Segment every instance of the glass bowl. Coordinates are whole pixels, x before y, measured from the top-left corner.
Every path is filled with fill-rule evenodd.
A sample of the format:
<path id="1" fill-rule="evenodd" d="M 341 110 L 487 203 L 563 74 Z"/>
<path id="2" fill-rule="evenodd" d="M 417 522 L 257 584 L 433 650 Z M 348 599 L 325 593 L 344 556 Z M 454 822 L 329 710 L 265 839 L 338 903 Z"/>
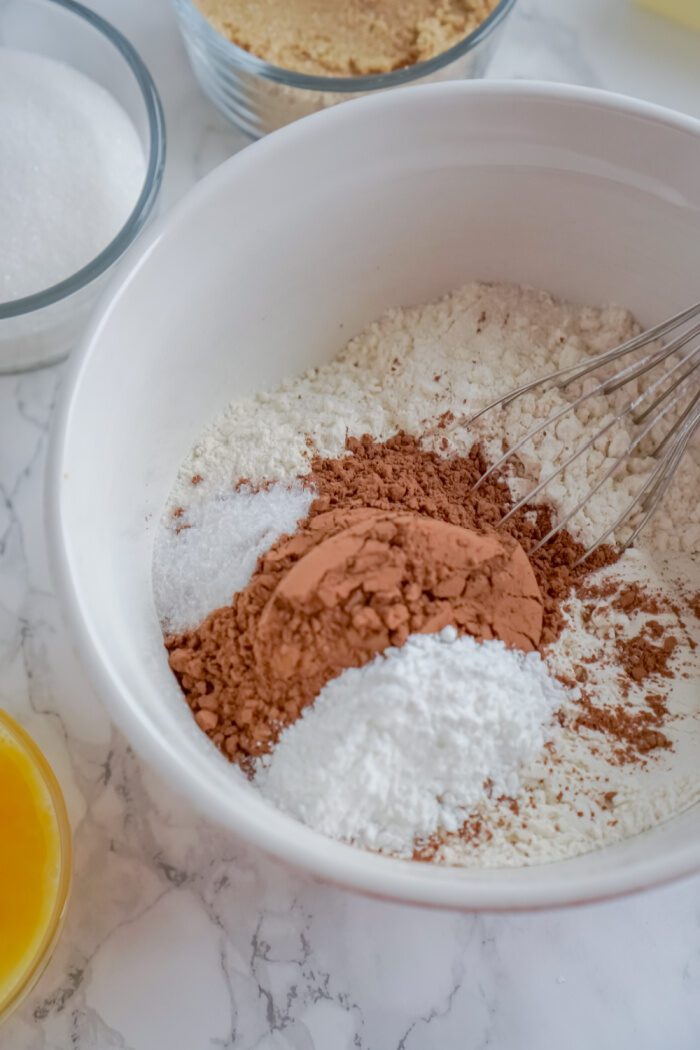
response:
<path id="1" fill-rule="evenodd" d="M 451 48 L 429 60 L 384 74 L 344 77 L 307 75 L 272 65 L 232 43 L 212 26 L 192 0 L 172 0 L 188 55 L 196 78 L 205 94 L 230 121 L 252 138 L 258 138 L 301 117 L 349 99 L 396 86 L 482 77 L 507 17 L 516 0 L 501 0 L 487 18 L 471 33 Z"/>
<path id="2" fill-rule="evenodd" d="M 161 183 L 165 160 L 165 128 L 161 103 L 151 76 L 133 46 L 108 22 L 73 0 L 4 0 L 0 5 L 0 46 L 43 54 L 66 63 L 98 83 L 112 94 L 130 117 L 141 140 L 146 158 L 146 173 L 141 192 L 127 221 L 108 245 L 88 264 L 70 276 L 49 288 L 28 296 L 0 303 L 0 373 L 21 371 L 42 366 L 64 357 L 74 345 L 94 301 L 105 282 L 109 270 L 131 245 L 153 211 Z"/>
<path id="3" fill-rule="evenodd" d="M 0 1022 L 6 1019 L 18 1006 L 34 986 L 48 963 L 58 940 L 66 914 L 72 874 L 72 837 L 64 800 L 58 781 L 43 754 L 28 734 L 4 711 L 0 709 L 0 732 L 6 735 L 28 760 L 34 773 L 42 784 L 51 807 L 58 841 L 58 865 L 55 896 L 42 936 L 24 972 L 5 1000 L 0 999 Z"/>

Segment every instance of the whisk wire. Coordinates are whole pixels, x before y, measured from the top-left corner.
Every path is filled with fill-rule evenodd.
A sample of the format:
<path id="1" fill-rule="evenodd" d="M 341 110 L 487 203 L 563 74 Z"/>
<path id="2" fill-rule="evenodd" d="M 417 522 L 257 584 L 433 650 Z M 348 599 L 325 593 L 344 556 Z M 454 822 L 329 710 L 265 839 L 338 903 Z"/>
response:
<path id="1" fill-rule="evenodd" d="M 657 379 L 653 384 L 630 401 L 604 425 L 598 430 L 581 446 L 576 448 L 563 462 L 559 464 L 512 507 L 499 523 L 504 523 L 545 488 L 558 475 L 564 471 L 602 437 L 631 413 L 635 423 L 634 409 L 650 394 L 667 380 L 672 374 L 686 362 L 682 361 L 676 364 L 663 376 Z M 670 391 L 668 391 L 661 397 L 656 399 L 655 406 L 661 405 Z M 567 407 L 575 407 L 586 397 L 583 396 Z M 476 483 L 475 488 L 488 476 L 488 470 Z M 619 458 L 621 463 L 629 453 L 629 448 Z M 513 453 L 509 452 L 499 462 L 503 462 Z M 653 426 L 663 417 L 659 415 L 655 419 Z M 563 414 L 565 410 L 561 410 L 552 420 Z M 689 376 L 694 369 L 690 369 L 684 378 Z M 535 429 L 535 433 L 543 427 L 546 423 Z M 650 413 L 646 411 L 643 415 L 646 419 Z M 674 386 L 682 381 L 682 376 Z M 694 353 L 700 353 L 700 348 Z"/>
<path id="2" fill-rule="evenodd" d="M 700 424 L 700 411 L 696 412 L 691 425 L 670 454 L 670 459 L 665 474 L 658 478 L 656 483 L 652 490 L 645 499 L 643 504 L 644 514 L 641 520 L 621 547 L 622 551 L 628 549 L 656 511 L 672 482 L 675 472 L 683 457 L 689 443 Z"/>
<path id="3" fill-rule="evenodd" d="M 682 334 L 664 346 L 655 353 L 637 363 L 629 374 L 625 376 L 621 374 L 608 382 L 605 393 L 612 393 L 627 383 L 641 376 L 669 357 L 683 348 L 696 336 L 700 334 L 700 323 L 687 332 Z"/>
<path id="4" fill-rule="evenodd" d="M 539 541 L 532 551 L 533 554 L 557 534 L 589 501 L 612 476 L 619 468 L 622 463 L 639 445 L 651 431 L 672 408 L 673 404 L 667 404 L 629 443 L 625 451 L 613 461 L 612 465 L 606 470 L 601 478 L 596 482 L 567 514 Z"/>
<path id="5" fill-rule="evenodd" d="M 633 415 L 634 424 L 639 424 L 664 400 L 669 396 L 700 367 L 700 345 L 668 371 L 660 383 L 656 383 L 649 389 L 649 393 L 668 379 L 680 368 L 691 362 L 690 367 L 665 391 L 660 394 L 643 412 Z"/>
<path id="6" fill-rule="evenodd" d="M 598 355 L 590 361 L 565 367 L 531 381 L 496 399 L 468 418 L 465 425 L 470 426 L 477 420 L 494 408 L 501 406 L 505 407 L 517 398 L 542 385 L 557 382 L 561 379 L 566 378 L 565 386 L 604 365 L 614 361 L 631 352 L 657 340 L 675 328 L 700 315 L 700 300 L 694 305 L 610 350 Z"/>
<path id="7" fill-rule="evenodd" d="M 475 484 L 472 491 L 476 491 L 488 477 L 498 470 L 500 466 L 522 449 L 526 443 L 539 433 L 551 427 L 563 417 L 574 411 L 589 399 L 598 396 L 603 395 L 608 392 L 608 381 L 602 381 L 589 391 L 585 391 L 574 400 L 567 403 L 552 416 L 534 426 L 485 471 Z M 646 393 L 642 393 L 636 400 L 628 405 L 625 412 L 621 413 L 578 452 L 572 458 L 586 450 L 595 439 L 604 433 L 630 409 L 642 401 Z M 620 373 L 620 377 L 632 372 L 636 365 L 631 363 Z M 568 460 L 557 469 L 556 474 L 572 461 Z M 539 486 L 531 495 L 541 490 Z M 627 382 L 631 375 L 623 380 Z"/>
<path id="8" fill-rule="evenodd" d="M 501 525 L 529 503 L 555 479 L 614 427 L 628 417 L 633 425 L 640 428 L 603 474 L 533 548 L 534 553 L 547 543 L 575 517 L 662 421 L 690 395 L 690 401 L 672 422 L 649 456 L 660 457 L 639 490 L 617 518 L 586 550 L 578 561 L 583 561 L 640 508 L 643 514 L 619 549 L 624 550 L 634 541 L 658 507 L 693 436 L 700 426 L 700 325 L 700 321 L 676 333 L 677 329 L 700 317 L 700 302 L 629 340 L 582 363 L 561 369 L 526 384 L 491 403 L 470 418 L 470 424 L 495 407 L 505 407 L 524 394 L 538 387 L 553 384 L 561 389 L 636 350 L 649 347 L 649 353 L 625 365 L 614 375 L 603 378 L 559 409 L 550 417 L 532 427 L 481 475 L 473 488 L 478 489 L 485 479 L 504 466 L 531 440 L 591 398 L 613 392 L 669 362 L 662 372 L 631 398 L 587 439 L 516 502 L 502 520 Z M 667 342 L 654 346 L 657 340 L 675 332 Z"/>
<path id="9" fill-rule="evenodd" d="M 620 528 L 633 512 L 635 507 L 648 491 L 652 489 L 655 483 L 662 474 L 667 464 L 666 461 L 659 461 L 640 489 L 619 515 L 586 549 L 574 564 L 579 565 L 584 561 L 610 537 L 616 530 Z"/>

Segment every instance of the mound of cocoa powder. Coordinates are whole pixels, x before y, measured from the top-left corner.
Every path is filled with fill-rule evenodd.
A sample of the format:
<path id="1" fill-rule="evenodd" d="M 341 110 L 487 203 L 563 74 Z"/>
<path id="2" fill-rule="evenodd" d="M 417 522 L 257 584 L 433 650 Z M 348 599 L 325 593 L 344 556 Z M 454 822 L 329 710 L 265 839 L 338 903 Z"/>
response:
<path id="1" fill-rule="evenodd" d="M 366 517 L 368 511 L 417 516 L 500 539 L 501 546 L 512 552 L 516 542 L 528 553 L 556 521 L 553 509 L 545 505 L 524 507 L 499 529 L 497 524 L 513 504 L 506 481 L 494 474 L 474 493 L 473 487 L 488 465 L 479 446 L 467 456 L 448 458 L 422 448 L 419 440 L 401 432 L 384 443 L 367 436 L 347 439 L 345 456 L 331 459 L 314 456 L 306 481 L 314 487 L 318 495 L 296 533 L 282 538 L 261 557 L 247 586 L 233 598 L 231 605 L 214 611 L 193 631 L 166 639 L 172 666 L 198 723 L 222 751 L 247 770 L 253 758 L 269 750 L 285 727 L 295 720 L 324 684 L 351 663 L 359 667 L 387 644 L 400 644 L 408 623 L 411 630 L 422 629 L 418 615 L 430 616 L 427 590 L 411 591 L 404 572 L 390 602 L 374 605 L 364 596 L 353 624 L 352 644 L 334 648 L 327 640 L 340 637 L 336 629 L 348 623 L 348 611 L 335 593 L 323 617 L 323 644 L 314 645 L 314 636 L 306 636 L 303 665 L 282 676 L 275 670 L 275 638 L 281 638 L 279 623 L 260 650 L 267 633 L 263 613 L 285 578 L 310 552 Z M 563 628 L 562 602 L 593 570 L 616 560 L 612 548 L 602 546 L 583 564 L 575 565 L 584 548 L 564 529 L 529 559 L 541 596 L 541 647 L 552 642 Z M 480 634 L 465 616 L 460 624 L 454 595 L 439 596 L 441 623 L 450 622 L 465 632 Z M 322 603 L 316 586 L 312 601 Z"/>
<path id="2" fill-rule="evenodd" d="M 287 682 L 301 699 L 313 700 L 324 684 L 346 667 L 358 667 L 390 646 L 402 646 L 411 633 L 435 633 L 450 625 L 482 641 L 496 638 L 525 651 L 536 649 L 542 633 L 543 605 L 534 574 L 522 547 L 510 537 L 476 532 L 412 512 L 397 513 L 366 508 L 332 510 L 314 517 L 314 526 L 326 536 L 295 563 L 277 585 L 260 618 L 255 641 L 256 672 L 268 695 L 276 682 L 285 689 Z"/>

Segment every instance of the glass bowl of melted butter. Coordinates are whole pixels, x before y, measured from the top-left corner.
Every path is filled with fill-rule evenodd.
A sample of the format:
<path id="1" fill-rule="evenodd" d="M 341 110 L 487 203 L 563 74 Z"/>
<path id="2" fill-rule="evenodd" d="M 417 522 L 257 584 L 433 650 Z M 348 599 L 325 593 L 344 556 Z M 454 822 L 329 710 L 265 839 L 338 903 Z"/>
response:
<path id="1" fill-rule="evenodd" d="M 63 925 L 71 881 L 72 855 L 70 826 L 61 789 L 46 759 L 29 735 L 5 712 L 0 710 L 0 942 L 0 1023 L 14 1010 L 33 987 L 49 961 Z"/>

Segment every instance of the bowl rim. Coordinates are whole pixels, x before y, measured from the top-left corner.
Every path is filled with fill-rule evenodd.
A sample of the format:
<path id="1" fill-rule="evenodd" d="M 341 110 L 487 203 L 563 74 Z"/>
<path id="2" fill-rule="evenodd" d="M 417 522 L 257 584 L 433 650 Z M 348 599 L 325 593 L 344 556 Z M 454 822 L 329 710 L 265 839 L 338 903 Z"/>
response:
<path id="1" fill-rule="evenodd" d="M 66 278 L 36 293 L 0 303 L 0 321 L 36 312 L 69 297 L 95 280 L 115 263 L 133 242 L 152 212 L 162 181 L 166 156 L 166 139 L 165 120 L 161 100 L 151 74 L 137 51 L 124 35 L 105 19 L 75 0 L 45 0 L 84 21 L 104 37 L 122 56 L 133 75 L 139 88 L 145 106 L 149 132 L 149 149 L 143 186 L 129 216 L 111 241 L 88 263 Z"/>
<path id="2" fill-rule="evenodd" d="M 547 82 L 466 81 L 417 86 L 405 91 L 365 97 L 297 121 L 243 149 L 196 184 L 141 242 L 127 269 L 117 275 L 72 360 L 55 414 L 46 475 L 46 513 L 48 546 L 56 588 L 79 655 L 91 681 L 112 716 L 145 761 L 198 810 L 278 861 L 335 885 L 378 898 L 440 908 L 482 911 L 528 911 L 590 903 L 630 894 L 688 876 L 700 870 L 700 839 L 688 841 L 669 855 L 662 850 L 605 871 L 571 877 L 562 863 L 562 876 L 556 886 L 525 880 L 520 884 L 499 885 L 493 875 L 504 869 L 486 870 L 466 880 L 461 869 L 442 868 L 428 878 L 418 869 L 425 866 L 369 853 L 327 838 L 278 812 L 262 825 L 241 806 L 231 807 L 221 795 L 204 784 L 173 747 L 146 718 L 94 627 L 77 578 L 72 572 L 73 546 L 63 520 L 64 454 L 82 376 L 120 298 L 157 242 L 189 217 L 239 171 L 272 160 L 279 145 L 295 139 L 295 148 L 302 149 L 307 138 L 324 134 L 327 124 L 344 125 L 347 134 L 358 117 L 382 117 L 388 109 L 414 105 L 414 100 L 476 94 L 492 98 L 527 98 L 551 104 L 569 103 L 615 111 L 627 117 L 649 120 L 700 139 L 700 120 L 645 101 L 602 90 Z"/>
<path id="3" fill-rule="evenodd" d="M 0 732 L 4 731 L 26 752 L 40 777 L 51 801 L 59 842 L 59 870 L 54 903 L 45 930 L 34 955 L 16 986 L 6 1001 L 0 1004 L 0 1023 L 6 1019 L 20 1004 L 33 987 L 51 958 L 65 920 L 72 882 L 73 856 L 71 827 L 62 790 L 55 774 L 44 754 L 32 737 L 6 710 L 0 708 Z"/>
<path id="4" fill-rule="evenodd" d="M 487 17 L 466 36 L 448 49 L 429 59 L 385 73 L 353 76 L 337 76 L 303 73 L 272 64 L 234 43 L 219 32 L 206 18 L 193 0 L 172 0 L 180 21 L 188 30 L 190 21 L 214 54 L 244 71 L 287 86 L 312 91 L 346 93 L 370 92 L 409 83 L 437 72 L 475 48 L 490 35 L 512 10 L 517 0 L 500 0 Z"/>

